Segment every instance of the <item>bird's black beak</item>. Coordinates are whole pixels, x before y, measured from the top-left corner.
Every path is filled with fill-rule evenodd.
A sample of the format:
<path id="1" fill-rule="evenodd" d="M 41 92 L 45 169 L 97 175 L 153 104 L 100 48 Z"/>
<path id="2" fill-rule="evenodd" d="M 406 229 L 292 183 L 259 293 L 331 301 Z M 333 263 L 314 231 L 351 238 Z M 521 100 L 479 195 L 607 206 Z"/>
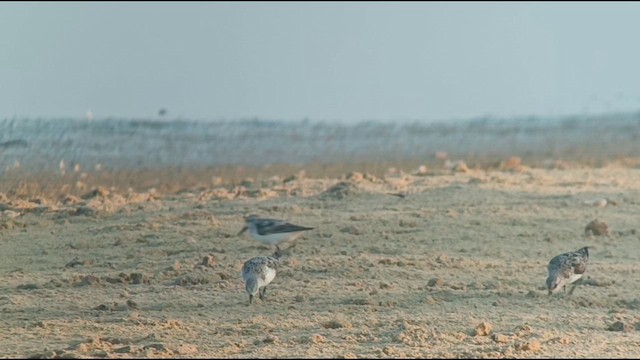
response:
<path id="1" fill-rule="evenodd" d="M 236 235 L 239 236 L 243 233 L 248 229 L 247 226 L 244 226 L 241 231 Z"/>

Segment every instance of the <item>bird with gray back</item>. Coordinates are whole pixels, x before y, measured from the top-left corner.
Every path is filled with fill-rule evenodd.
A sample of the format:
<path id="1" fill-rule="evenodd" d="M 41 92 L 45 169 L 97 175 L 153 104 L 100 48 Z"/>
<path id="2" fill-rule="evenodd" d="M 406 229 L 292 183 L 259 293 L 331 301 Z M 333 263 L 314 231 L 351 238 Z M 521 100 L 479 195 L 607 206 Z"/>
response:
<path id="1" fill-rule="evenodd" d="M 584 247 L 576 251 L 564 253 L 556 256 L 551 259 L 547 267 L 548 271 L 548 276 L 546 281 L 546 285 L 549 295 L 558 291 L 561 289 L 566 292 L 566 286 L 575 282 L 581 278 L 585 272 L 589 258 L 589 247 Z M 569 293 L 570 295 L 575 288 L 575 284 Z"/>
<path id="2" fill-rule="evenodd" d="M 242 268 L 242 275 L 246 290 L 249 295 L 249 304 L 251 304 L 255 295 L 258 294 L 259 298 L 263 301 L 265 300 L 266 288 L 274 279 L 278 268 L 280 264 L 280 259 L 275 257 L 265 256 L 260 256 L 249 259 L 245 262 Z"/>
<path id="3" fill-rule="evenodd" d="M 294 240 L 304 232 L 314 228 L 295 225 L 282 220 L 264 218 L 260 218 L 255 215 L 251 215 L 245 218 L 245 225 L 238 234 L 238 236 L 248 230 L 253 239 L 261 243 L 269 245 L 275 245 L 279 253 L 280 251 L 279 243 L 282 243 Z"/>

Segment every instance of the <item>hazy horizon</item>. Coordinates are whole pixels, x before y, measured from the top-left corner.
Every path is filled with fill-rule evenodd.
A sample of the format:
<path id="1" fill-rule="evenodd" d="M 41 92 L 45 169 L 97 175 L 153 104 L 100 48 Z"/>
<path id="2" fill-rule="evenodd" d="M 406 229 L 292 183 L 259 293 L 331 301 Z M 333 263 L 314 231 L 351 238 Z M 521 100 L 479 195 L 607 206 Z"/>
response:
<path id="1" fill-rule="evenodd" d="M 635 44 L 635 34 L 640 34 L 640 3 L 542 3 L 456 2 L 395 3 L 385 2 L 351 3 L 320 2 L 312 3 L 193 3 L 71 3 L 5 3 L 0 4 L 0 41 L 5 47 L 0 56 L 0 117 L 83 118 L 89 110 L 97 118 L 157 118 L 159 108 L 167 109 L 166 118 L 225 120 L 254 118 L 288 120 L 304 119 L 355 122 L 366 120 L 421 120 L 444 121 L 488 116 L 503 118 L 535 116 L 556 116 L 639 111 L 640 93 L 634 72 L 640 60 L 640 51 Z"/>

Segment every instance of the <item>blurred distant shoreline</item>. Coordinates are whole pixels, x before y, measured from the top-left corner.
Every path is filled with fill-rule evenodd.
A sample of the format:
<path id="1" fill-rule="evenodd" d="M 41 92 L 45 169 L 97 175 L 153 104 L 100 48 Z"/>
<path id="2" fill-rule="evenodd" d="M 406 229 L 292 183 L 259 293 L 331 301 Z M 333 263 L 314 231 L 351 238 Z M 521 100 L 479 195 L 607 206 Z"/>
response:
<path id="1" fill-rule="evenodd" d="M 537 167 L 558 167 L 560 163 L 597 167 L 613 162 L 635 166 L 635 159 L 640 157 L 640 112 L 591 116 L 572 116 L 557 118 L 490 119 L 483 118 L 450 122 L 399 122 L 365 121 L 353 124 L 310 121 L 275 121 L 263 120 L 211 121 L 120 119 L 0 119 L 0 192 L 7 192 L 26 182 L 39 183 L 42 189 L 54 183 L 95 184 L 141 189 L 164 187 L 173 192 L 182 187 L 241 182 L 245 178 L 285 177 L 302 172 L 311 177 L 335 177 L 350 171 L 368 172 L 379 176 L 390 168 L 410 171 L 422 165 L 430 169 L 445 169 L 448 164 L 463 161 L 469 167 L 497 168 L 506 162 L 515 159 L 525 165 Z"/>

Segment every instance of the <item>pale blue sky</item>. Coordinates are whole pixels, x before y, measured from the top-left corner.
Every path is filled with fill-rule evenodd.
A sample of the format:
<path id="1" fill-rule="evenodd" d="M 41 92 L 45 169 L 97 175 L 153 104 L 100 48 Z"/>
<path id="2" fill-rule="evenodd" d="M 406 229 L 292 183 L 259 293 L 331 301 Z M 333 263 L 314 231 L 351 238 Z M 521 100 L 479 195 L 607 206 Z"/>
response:
<path id="1" fill-rule="evenodd" d="M 1 3 L 0 15 L 0 117 L 83 117 L 90 109 L 96 118 L 109 116 L 156 118 L 159 107 L 168 108 L 168 118 L 227 120 L 253 117 L 289 120 L 301 119 L 346 121 L 415 119 L 448 120 L 486 116 L 504 117 L 558 115 L 640 110 L 640 3 L 524 3 L 374 2 L 260 3 L 180 2 L 108 3 Z"/>

